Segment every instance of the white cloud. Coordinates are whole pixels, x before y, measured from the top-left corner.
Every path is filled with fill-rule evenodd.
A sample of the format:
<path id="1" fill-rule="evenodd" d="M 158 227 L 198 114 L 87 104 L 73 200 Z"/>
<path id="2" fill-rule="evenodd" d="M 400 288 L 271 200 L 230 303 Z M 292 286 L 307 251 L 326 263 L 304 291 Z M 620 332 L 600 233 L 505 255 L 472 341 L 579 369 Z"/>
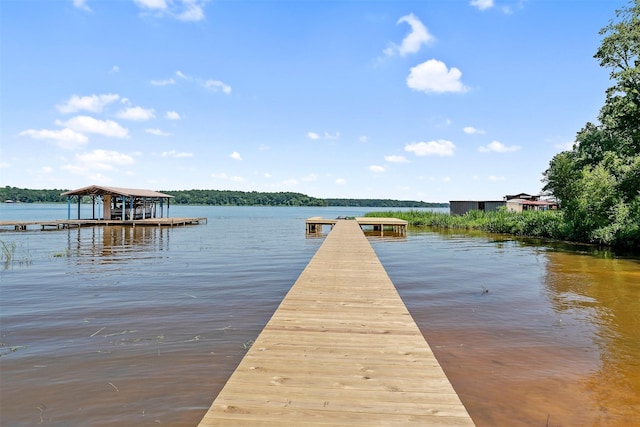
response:
<path id="1" fill-rule="evenodd" d="M 172 85 L 176 83 L 176 81 L 172 78 L 168 78 L 170 79 L 156 80 L 151 80 L 150 83 L 151 85 L 156 86 L 163 86 Z"/>
<path id="2" fill-rule="evenodd" d="M 445 63 L 444 63 L 433 58 L 410 69 L 410 73 L 407 79 L 407 86 L 414 90 L 429 93 L 460 92 L 466 92 L 468 89 L 464 86 L 460 80 L 462 74 L 460 70 L 454 67 L 448 69 Z"/>
<path id="3" fill-rule="evenodd" d="M 499 181 L 504 181 L 507 179 L 503 176 L 489 176 L 488 179 L 490 181 L 496 182 Z"/>
<path id="4" fill-rule="evenodd" d="M 179 77 L 185 80 L 191 80 L 191 77 L 190 77 L 186 75 L 182 72 L 179 70 L 174 74 Z"/>
<path id="5" fill-rule="evenodd" d="M 86 0 L 73 0 L 73 3 L 74 7 L 90 12 L 92 12 L 91 11 L 90 7 L 86 4 Z"/>
<path id="6" fill-rule="evenodd" d="M 114 121 L 110 120 L 99 120 L 89 116 L 76 116 L 64 122 L 57 120 L 56 125 L 65 126 L 77 132 L 91 133 L 100 134 L 105 136 L 121 138 L 129 138 L 128 129 L 124 128 Z"/>
<path id="7" fill-rule="evenodd" d="M 307 182 L 312 182 L 317 181 L 319 175 L 311 173 L 313 174 L 310 174 L 301 178 L 302 181 Z"/>
<path id="8" fill-rule="evenodd" d="M 455 146 L 451 141 L 441 139 L 441 140 L 426 142 L 420 142 L 408 144 L 405 147 L 405 151 L 409 152 L 413 152 L 417 156 L 427 156 L 431 155 L 446 156 L 451 156 L 454 154 Z"/>
<path id="9" fill-rule="evenodd" d="M 166 15 L 170 16 L 182 21 L 199 21 L 205 19 L 203 7 L 206 0 L 133 0 L 136 5 L 140 8 L 151 13 L 155 16 L 160 17 Z"/>
<path id="10" fill-rule="evenodd" d="M 477 8 L 482 11 L 486 10 L 493 7 L 494 5 L 494 1 L 492 0 L 471 0 L 470 5 Z"/>
<path id="11" fill-rule="evenodd" d="M 133 0 L 136 5 L 141 8 L 153 10 L 166 10 L 167 8 L 167 2 L 164 0 Z"/>
<path id="12" fill-rule="evenodd" d="M 311 131 L 306 134 L 307 138 L 311 139 L 312 140 L 317 140 L 321 138 L 326 139 L 324 140 L 336 141 L 340 139 L 340 132 L 336 132 L 335 134 L 329 134 L 331 133 L 325 131 L 322 136 L 315 132 L 311 132 Z"/>
<path id="13" fill-rule="evenodd" d="M 230 86 L 218 80 L 207 80 L 204 84 L 205 87 L 215 92 L 221 91 L 227 95 L 231 93 L 232 89 Z"/>
<path id="14" fill-rule="evenodd" d="M 180 114 L 174 111 L 168 111 L 166 114 L 166 118 L 170 120 L 180 120 L 181 118 Z"/>
<path id="15" fill-rule="evenodd" d="M 199 21 L 205 19 L 203 8 L 203 2 L 196 0 L 182 0 L 183 10 L 177 13 L 176 18 L 182 21 Z"/>
<path id="16" fill-rule="evenodd" d="M 469 134 L 484 134 L 487 133 L 483 130 L 474 128 L 475 127 L 468 126 L 463 128 L 464 133 Z"/>
<path id="17" fill-rule="evenodd" d="M 198 77 L 194 77 L 187 75 L 179 70 L 175 72 L 176 77 L 187 82 L 192 83 L 205 88 L 213 92 L 221 92 L 227 95 L 230 95 L 232 91 L 232 87 L 220 80 L 211 79 L 205 80 Z M 173 79 L 169 79 L 167 80 L 155 80 L 151 83 L 159 86 L 162 85 L 178 83 Z"/>
<path id="18" fill-rule="evenodd" d="M 106 94 L 98 95 L 92 94 L 94 95 L 80 97 L 76 95 L 71 96 L 69 100 L 62 104 L 55 106 L 61 113 L 71 113 L 83 110 L 94 112 L 101 112 L 105 106 L 116 101 L 121 97 L 117 94 Z"/>
<path id="19" fill-rule="evenodd" d="M 161 157 L 181 158 L 192 157 L 194 153 L 186 152 L 178 152 L 175 150 L 169 150 L 171 151 L 167 151 L 160 153 Z"/>
<path id="20" fill-rule="evenodd" d="M 385 55 L 391 56 L 397 53 L 401 56 L 404 56 L 418 52 L 423 44 L 431 44 L 435 39 L 428 31 L 421 21 L 412 13 L 402 17 L 397 22 L 397 24 L 406 23 L 410 25 L 411 31 L 403 40 L 400 46 L 392 43 L 384 50 Z"/>
<path id="21" fill-rule="evenodd" d="M 266 172 L 263 174 L 264 178 L 267 178 L 268 179 L 272 177 L 272 174 L 268 173 L 270 172 Z"/>
<path id="22" fill-rule="evenodd" d="M 389 155 L 384 157 L 385 161 L 392 163 L 401 163 L 408 162 L 408 160 L 406 158 L 406 157 L 399 155 Z"/>
<path id="23" fill-rule="evenodd" d="M 96 173 L 98 174 L 88 174 L 89 180 L 90 182 L 100 184 L 109 183 L 113 181 L 111 178 L 100 173 Z"/>
<path id="24" fill-rule="evenodd" d="M 236 152 L 234 152 L 230 154 L 229 157 L 235 160 L 242 160 L 240 153 Z"/>
<path id="25" fill-rule="evenodd" d="M 339 178 L 335 180 L 335 183 L 339 185 L 344 185 L 348 182 L 346 180 L 342 178 Z"/>
<path id="26" fill-rule="evenodd" d="M 378 173 L 385 172 L 385 168 L 384 166 L 376 165 L 370 165 L 368 168 L 370 171 Z"/>
<path id="27" fill-rule="evenodd" d="M 298 185 L 298 181 L 295 179 L 290 179 L 283 181 L 281 184 L 288 187 L 294 186 Z"/>
<path id="28" fill-rule="evenodd" d="M 498 141 L 493 141 L 486 146 L 479 147 L 478 150 L 480 152 L 496 152 L 500 153 L 511 152 L 517 151 L 521 149 L 521 147 L 516 145 L 510 146 L 506 146 Z"/>
<path id="29" fill-rule="evenodd" d="M 154 128 L 150 128 L 152 129 L 145 129 L 145 133 L 146 132 L 150 134 L 158 136 L 162 136 L 166 137 L 167 136 L 171 136 L 171 134 L 163 131 L 160 129 Z"/>
<path id="30" fill-rule="evenodd" d="M 369 141 L 369 137 L 364 135 L 363 135 L 359 137 L 359 142 L 364 143 L 365 143 Z"/>
<path id="31" fill-rule="evenodd" d="M 118 65 L 114 65 L 111 69 L 111 72 L 113 73 L 117 73 L 121 70 L 120 69 Z"/>
<path id="32" fill-rule="evenodd" d="M 48 166 L 44 166 L 41 168 L 41 172 L 44 173 L 48 174 L 53 172 L 55 170 L 52 167 Z"/>
<path id="33" fill-rule="evenodd" d="M 85 135 L 68 128 L 60 130 L 49 130 L 45 129 L 41 130 L 37 130 L 31 129 L 23 131 L 18 134 L 21 136 L 28 136 L 35 139 L 43 139 L 56 141 L 56 145 L 65 149 L 77 149 L 83 146 L 87 143 L 88 139 Z"/>
<path id="34" fill-rule="evenodd" d="M 80 161 L 102 170 L 112 170 L 115 165 L 130 165 L 134 163 L 133 157 L 116 151 L 97 149 L 90 152 L 79 154 L 75 157 Z"/>
<path id="35" fill-rule="evenodd" d="M 139 107 L 130 107 L 117 113 L 116 116 L 121 119 L 137 121 L 143 121 L 151 119 L 155 117 L 154 109 L 147 109 L 137 106 Z"/>
<path id="36" fill-rule="evenodd" d="M 64 165 L 61 168 L 70 172 L 83 175 L 93 175 L 97 171 L 118 171 L 117 166 L 128 166 L 134 164 L 134 160 L 131 156 L 115 151 L 98 149 L 90 152 L 83 153 L 75 155 L 75 163 Z M 109 179 L 104 177 L 103 181 Z"/>

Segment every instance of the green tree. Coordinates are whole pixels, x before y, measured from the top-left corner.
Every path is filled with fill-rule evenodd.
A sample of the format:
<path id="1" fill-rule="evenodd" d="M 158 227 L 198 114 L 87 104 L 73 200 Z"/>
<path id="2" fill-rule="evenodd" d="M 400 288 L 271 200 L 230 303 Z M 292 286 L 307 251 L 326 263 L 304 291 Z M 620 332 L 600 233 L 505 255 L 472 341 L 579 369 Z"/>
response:
<path id="1" fill-rule="evenodd" d="M 598 124 L 588 123 L 577 134 L 573 149 L 559 153 L 550 162 L 549 167 L 543 174 L 544 190 L 553 194 L 560 201 L 572 238 L 595 243 L 624 245 L 639 247 L 640 235 L 638 231 L 640 218 L 640 0 L 635 0 L 616 12 L 617 21 L 612 20 L 599 33 L 604 36 L 601 45 L 594 56 L 601 66 L 610 69 L 610 77 L 614 84 L 606 91 L 605 102 L 599 113 Z"/>
<path id="2" fill-rule="evenodd" d="M 571 202 L 575 197 L 577 189 L 577 180 L 580 170 L 576 161 L 576 157 L 574 152 L 564 151 L 557 154 L 550 162 L 549 168 L 543 174 L 543 181 L 547 184 L 543 187 L 543 191 L 553 194 L 557 199 L 562 207 Z"/>

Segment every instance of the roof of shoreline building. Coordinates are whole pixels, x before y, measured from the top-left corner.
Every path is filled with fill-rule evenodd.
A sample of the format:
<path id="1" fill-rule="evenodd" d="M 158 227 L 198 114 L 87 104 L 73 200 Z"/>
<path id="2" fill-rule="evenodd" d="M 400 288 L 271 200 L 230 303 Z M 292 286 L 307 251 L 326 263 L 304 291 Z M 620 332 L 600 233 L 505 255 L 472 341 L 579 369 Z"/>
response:
<path id="1" fill-rule="evenodd" d="M 558 203 L 554 201 L 540 200 L 518 199 L 511 199 L 506 201 L 508 202 L 506 203 L 514 203 L 518 204 L 535 205 L 542 206 L 553 205 L 557 205 Z"/>
<path id="2" fill-rule="evenodd" d="M 66 196 L 104 195 L 109 195 L 133 197 L 165 198 L 173 198 L 173 196 L 151 190 L 143 189 L 134 189 L 93 185 L 91 186 L 85 187 L 61 193 L 61 195 Z"/>

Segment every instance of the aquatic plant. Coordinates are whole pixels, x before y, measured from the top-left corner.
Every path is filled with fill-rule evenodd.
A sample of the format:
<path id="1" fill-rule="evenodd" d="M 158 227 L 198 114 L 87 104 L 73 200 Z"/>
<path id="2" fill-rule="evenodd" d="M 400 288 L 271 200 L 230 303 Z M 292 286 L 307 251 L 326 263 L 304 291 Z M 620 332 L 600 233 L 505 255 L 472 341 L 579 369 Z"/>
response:
<path id="1" fill-rule="evenodd" d="M 71 252 L 69 248 L 65 248 L 65 249 L 59 252 L 54 253 L 52 256 L 52 257 L 57 258 L 69 257 L 71 256 Z"/>
<path id="2" fill-rule="evenodd" d="M 564 240 L 570 237 L 564 218 L 563 211 L 526 211 L 521 213 L 510 212 L 505 209 L 500 209 L 497 211 L 487 212 L 475 210 L 470 211 L 462 215 L 451 215 L 447 213 L 413 210 L 406 211 L 372 212 L 366 213 L 367 217 L 394 217 L 408 221 L 410 226 L 419 227 L 429 227 L 445 229 L 478 230 L 493 233 L 509 234 L 523 236 L 551 238 Z"/>
<path id="3" fill-rule="evenodd" d="M 8 244 L 2 240 L 0 240 L 1 247 L 0 256 L 2 261 L 6 264 L 10 264 L 14 258 L 15 254 L 16 246 L 15 241 Z"/>

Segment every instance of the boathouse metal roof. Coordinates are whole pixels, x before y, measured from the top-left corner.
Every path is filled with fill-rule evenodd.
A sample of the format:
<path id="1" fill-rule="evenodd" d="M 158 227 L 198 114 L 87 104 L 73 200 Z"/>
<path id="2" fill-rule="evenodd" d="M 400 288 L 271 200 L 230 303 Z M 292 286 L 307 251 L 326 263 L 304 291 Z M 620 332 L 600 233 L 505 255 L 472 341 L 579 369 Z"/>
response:
<path id="1" fill-rule="evenodd" d="M 133 197 L 162 198 L 173 198 L 173 196 L 151 190 L 143 189 L 134 189 L 93 185 L 91 186 L 85 187 L 61 193 L 62 196 L 110 195 Z"/>

